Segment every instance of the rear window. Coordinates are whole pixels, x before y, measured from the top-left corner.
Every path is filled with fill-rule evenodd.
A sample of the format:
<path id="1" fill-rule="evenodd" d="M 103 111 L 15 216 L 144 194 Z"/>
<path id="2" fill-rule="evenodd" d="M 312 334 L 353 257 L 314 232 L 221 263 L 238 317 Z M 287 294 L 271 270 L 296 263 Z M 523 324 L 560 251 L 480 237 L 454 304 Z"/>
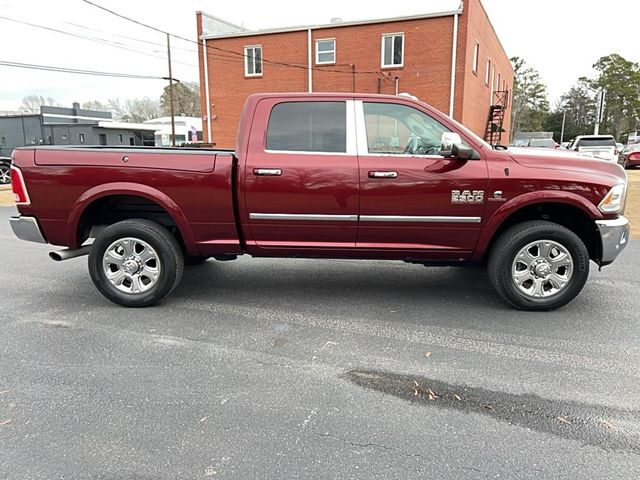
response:
<path id="1" fill-rule="evenodd" d="M 531 147 L 546 148 L 553 148 L 555 147 L 555 143 L 553 139 L 531 139 L 529 143 L 530 148 Z"/>
<path id="2" fill-rule="evenodd" d="M 617 147 L 614 139 L 610 137 L 594 137 L 592 138 L 586 138 L 580 139 L 577 145 L 579 147 L 591 147 L 598 146 Z"/>
<path id="3" fill-rule="evenodd" d="M 270 150 L 316 152 L 346 153 L 346 102 L 286 102 L 278 104 L 272 109 L 267 130 L 266 148 Z"/>

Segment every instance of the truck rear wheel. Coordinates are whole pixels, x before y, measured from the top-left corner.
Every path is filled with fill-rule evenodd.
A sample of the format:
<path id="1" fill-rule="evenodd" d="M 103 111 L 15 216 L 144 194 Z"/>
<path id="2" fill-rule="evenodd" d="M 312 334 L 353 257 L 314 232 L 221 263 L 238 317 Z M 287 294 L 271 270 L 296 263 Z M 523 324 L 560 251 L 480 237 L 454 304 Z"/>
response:
<path id="1" fill-rule="evenodd" d="M 132 219 L 119 222 L 104 229 L 94 242 L 89 255 L 88 265 L 91 278 L 97 289 L 107 298 L 117 304 L 128 307 L 144 307 L 156 304 L 162 300 L 177 286 L 183 273 L 184 263 L 182 252 L 177 241 L 166 228 L 152 221 L 141 219 Z"/>
<path id="2" fill-rule="evenodd" d="M 582 289 L 588 277 L 589 271 L 589 255 L 586 247 L 580 238 L 570 230 L 558 224 L 547 221 L 529 221 L 514 226 L 503 233 L 495 243 L 490 253 L 488 264 L 489 279 L 496 290 L 506 301 L 518 309 L 534 311 L 548 311 L 564 306 L 576 297 Z"/>

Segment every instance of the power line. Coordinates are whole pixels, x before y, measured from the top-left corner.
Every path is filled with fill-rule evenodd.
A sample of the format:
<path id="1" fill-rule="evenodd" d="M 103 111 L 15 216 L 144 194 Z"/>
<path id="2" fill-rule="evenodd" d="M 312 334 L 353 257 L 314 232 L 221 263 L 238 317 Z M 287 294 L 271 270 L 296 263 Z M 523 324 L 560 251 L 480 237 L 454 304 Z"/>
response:
<path id="1" fill-rule="evenodd" d="M 105 45 L 129 51 L 147 56 L 165 60 L 164 56 L 155 55 L 151 53 L 127 47 L 123 44 L 116 43 L 108 40 L 96 37 L 90 37 L 47 26 L 37 24 L 0 15 L 0 19 L 16 23 L 57 33 Z M 192 67 L 198 67 L 194 64 L 178 61 L 175 63 L 180 63 Z"/>
<path id="2" fill-rule="evenodd" d="M 0 65 L 5 66 L 19 68 L 32 69 L 46 71 L 87 75 L 122 78 L 148 79 L 157 80 L 166 80 L 166 77 L 158 76 L 133 74 L 127 73 L 109 72 L 70 68 L 64 67 L 53 66 L 33 64 L 15 62 L 0 60 Z"/>
<path id="3" fill-rule="evenodd" d="M 123 19 L 141 26 L 186 42 L 193 43 L 200 46 L 200 42 L 165 31 L 159 28 L 145 23 L 119 13 L 89 0 L 81 0 L 85 3 Z M 381 71 L 361 71 L 355 70 L 349 71 L 335 70 L 319 67 L 311 66 L 310 69 L 325 72 L 357 74 L 374 74 L 380 76 L 385 76 Z M 262 61 L 265 63 L 293 68 L 308 70 L 309 67 L 305 65 L 295 64 L 270 60 L 262 57 Z M 206 49 L 212 49 L 228 53 L 245 58 L 250 58 L 250 56 L 239 52 L 210 45 L 206 45 Z M 211 55 L 207 52 L 207 56 Z"/>

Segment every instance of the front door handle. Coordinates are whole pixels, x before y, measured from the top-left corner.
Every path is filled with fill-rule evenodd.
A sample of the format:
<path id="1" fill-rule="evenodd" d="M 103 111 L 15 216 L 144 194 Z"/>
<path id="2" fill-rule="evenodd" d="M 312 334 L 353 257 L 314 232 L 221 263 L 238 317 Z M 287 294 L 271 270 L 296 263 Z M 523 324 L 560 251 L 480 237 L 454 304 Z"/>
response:
<path id="1" fill-rule="evenodd" d="M 253 170 L 253 174 L 257 176 L 281 176 L 282 174 L 282 170 L 277 168 L 256 168 Z"/>
<path id="2" fill-rule="evenodd" d="M 368 175 L 371 178 L 397 178 L 399 174 L 395 171 L 370 171 Z"/>

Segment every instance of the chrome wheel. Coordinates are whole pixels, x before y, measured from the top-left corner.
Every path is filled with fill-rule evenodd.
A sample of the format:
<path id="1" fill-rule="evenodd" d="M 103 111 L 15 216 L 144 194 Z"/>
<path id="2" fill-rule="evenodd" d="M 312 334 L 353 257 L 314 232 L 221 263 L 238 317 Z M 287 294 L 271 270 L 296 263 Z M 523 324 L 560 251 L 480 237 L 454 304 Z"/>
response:
<path id="1" fill-rule="evenodd" d="M 129 237 L 115 240 L 105 251 L 103 258 L 103 267 L 106 278 L 117 289 L 122 292 L 135 295 L 147 292 L 155 286 L 159 278 L 161 270 L 161 263 L 155 250 L 146 242 L 136 238 Z"/>
<path id="2" fill-rule="evenodd" d="M 514 284 L 521 293 L 533 298 L 543 298 L 555 295 L 564 290 L 569 284 L 574 272 L 574 264 L 570 253 L 562 244 L 549 240 L 540 240 L 530 243 L 520 250 L 513 261 L 511 272 Z"/>
<path id="3" fill-rule="evenodd" d="M 7 165 L 0 165 L 0 184 L 7 184 L 11 183 L 11 174 L 10 167 Z"/>

